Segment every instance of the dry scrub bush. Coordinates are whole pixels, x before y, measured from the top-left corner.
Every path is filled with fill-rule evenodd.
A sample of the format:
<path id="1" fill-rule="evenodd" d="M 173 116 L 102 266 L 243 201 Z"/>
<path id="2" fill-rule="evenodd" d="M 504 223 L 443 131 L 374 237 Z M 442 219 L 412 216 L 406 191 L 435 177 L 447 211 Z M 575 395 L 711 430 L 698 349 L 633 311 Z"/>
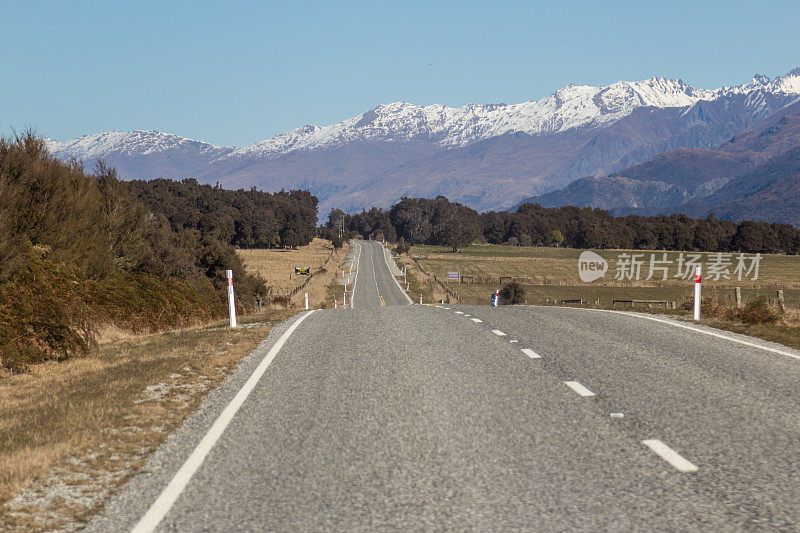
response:
<path id="1" fill-rule="evenodd" d="M 768 302 L 763 298 L 760 298 L 748 303 L 745 307 L 738 311 L 737 316 L 739 320 L 747 324 L 772 324 L 778 322 L 781 318 L 781 314 L 776 310 L 769 306 Z"/>
<path id="2" fill-rule="evenodd" d="M 151 215 L 117 179 L 114 171 L 100 164 L 95 175 L 87 175 L 78 163 L 61 163 L 48 154 L 43 142 L 30 132 L 12 141 L 0 139 L 0 367 L 15 372 L 23 371 L 28 364 L 59 359 L 86 352 L 94 342 L 96 329 L 105 322 L 132 331 L 152 331 L 191 323 L 225 314 L 225 269 L 234 269 L 242 295 L 267 291 L 262 281 L 247 275 L 233 248 L 198 232 L 173 232 L 164 218 Z M 240 298 L 240 312 L 251 305 L 251 298 Z"/>
<path id="3" fill-rule="evenodd" d="M 766 299 L 762 298 L 758 298 L 748 303 L 741 309 L 732 308 L 717 300 L 707 299 L 702 300 L 701 307 L 701 316 L 717 318 L 724 320 L 736 322 L 740 322 L 751 325 L 762 324 L 774 324 L 781 320 L 783 316 L 778 310 L 770 306 Z M 689 299 L 683 302 L 682 308 L 685 310 L 691 310 L 693 306 L 693 301 Z"/>
<path id="4" fill-rule="evenodd" d="M 501 288 L 500 295 L 502 303 L 510 305 L 515 304 L 522 304 L 525 300 L 526 291 L 523 285 L 513 281 L 506 284 Z"/>

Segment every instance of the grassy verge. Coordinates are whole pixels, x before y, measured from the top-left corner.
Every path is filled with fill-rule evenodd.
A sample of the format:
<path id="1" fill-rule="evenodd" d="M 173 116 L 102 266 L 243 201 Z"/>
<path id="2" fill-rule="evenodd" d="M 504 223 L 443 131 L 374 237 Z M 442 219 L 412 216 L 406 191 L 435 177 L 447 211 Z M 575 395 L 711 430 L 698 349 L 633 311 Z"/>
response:
<path id="1" fill-rule="evenodd" d="M 144 462 L 146 455 L 157 447 L 169 432 L 188 416 L 205 393 L 222 381 L 230 370 L 265 337 L 272 325 L 288 317 L 290 311 L 271 311 L 257 317 L 245 317 L 242 328 L 231 330 L 222 322 L 193 328 L 143 336 L 131 336 L 118 331 L 115 340 L 103 343 L 88 356 L 60 362 L 48 362 L 33 366 L 28 374 L 0 376 L 0 501 L 3 505 L 0 517 L 0 530 L 38 531 L 55 529 L 84 520 Z"/>
<path id="2" fill-rule="evenodd" d="M 431 275 L 420 270 L 419 265 L 407 255 L 396 256 L 396 262 L 400 268 L 406 268 L 406 281 L 409 286 L 409 295 L 415 303 L 419 303 L 419 298 L 421 294 L 424 303 L 437 303 L 443 300 L 447 303 L 448 299 L 446 294 L 438 283 L 436 283 Z"/>
<path id="3" fill-rule="evenodd" d="M 717 319 L 708 319 L 700 321 L 702 324 L 719 329 L 733 332 L 758 338 L 787 346 L 800 350 L 800 329 L 797 325 L 777 324 L 746 324 Z"/>

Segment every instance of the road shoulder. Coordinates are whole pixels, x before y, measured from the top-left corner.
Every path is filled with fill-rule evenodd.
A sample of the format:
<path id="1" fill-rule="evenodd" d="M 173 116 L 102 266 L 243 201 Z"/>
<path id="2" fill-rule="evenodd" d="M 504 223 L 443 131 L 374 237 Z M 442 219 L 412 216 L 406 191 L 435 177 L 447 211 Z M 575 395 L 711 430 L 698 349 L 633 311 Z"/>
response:
<path id="1" fill-rule="evenodd" d="M 222 323 L 146 336 L 131 336 L 102 345 L 90 356 L 41 366 L 26 375 L 3 377 L 2 438 L 6 443 L 0 456 L 6 499 L 0 519 L 0 529 L 14 531 L 72 530 L 80 527 L 142 466 L 149 456 L 200 404 L 203 398 L 247 360 L 272 327 L 291 313 L 287 311 L 269 312 L 233 331 Z"/>

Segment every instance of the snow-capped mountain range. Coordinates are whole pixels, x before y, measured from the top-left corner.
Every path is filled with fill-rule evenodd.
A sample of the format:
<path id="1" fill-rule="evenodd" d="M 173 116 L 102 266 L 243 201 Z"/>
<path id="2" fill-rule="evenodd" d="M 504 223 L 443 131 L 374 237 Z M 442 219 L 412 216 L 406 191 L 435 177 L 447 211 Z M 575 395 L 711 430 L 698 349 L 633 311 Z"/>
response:
<path id="1" fill-rule="evenodd" d="M 695 88 L 679 80 L 654 77 L 640 82 L 619 82 L 603 87 L 571 84 L 542 99 L 518 104 L 467 105 L 456 109 L 440 105 L 423 106 L 400 102 L 380 106 L 331 126 L 305 126 L 242 148 L 218 146 L 157 131 L 105 132 L 62 142 L 48 140 L 49 150 L 59 158 L 79 158 L 89 165 L 101 158 L 117 168 L 121 176 L 135 178 L 169 177 L 180 179 L 192 176 L 203 182 L 219 182 L 224 186 L 256 186 L 266 189 L 308 187 L 321 198 L 321 211 L 337 206 L 352 210 L 373 205 L 386 205 L 404 195 L 445 194 L 481 209 L 510 207 L 520 198 L 553 190 L 583 175 L 605 173 L 646 159 L 666 149 L 682 147 L 711 147 L 800 97 L 800 68 L 773 80 L 760 74 L 744 85 L 710 90 Z M 381 190 L 381 184 L 390 185 L 390 190 Z"/>

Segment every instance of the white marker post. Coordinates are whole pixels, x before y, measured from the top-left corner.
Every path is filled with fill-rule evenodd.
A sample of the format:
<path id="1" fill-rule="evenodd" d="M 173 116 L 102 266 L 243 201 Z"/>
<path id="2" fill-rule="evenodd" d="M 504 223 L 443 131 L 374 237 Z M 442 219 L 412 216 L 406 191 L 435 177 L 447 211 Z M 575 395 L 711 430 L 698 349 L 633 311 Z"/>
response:
<path id="1" fill-rule="evenodd" d="M 696 322 L 700 320 L 701 302 L 701 266 L 697 265 L 695 271 L 694 298 L 694 307 L 693 318 Z"/>
<path id="2" fill-rule="evenodd" d="M 237 323 L 235 303 L 234 289 L 233 282 L 233 274 L 232 270 L 226 270 L 227 283 L 228 287 L 228 302 L 229 306 L 230 328 L 237 328 Z"/>
<path id="3" fill-rule="evenodd" d="M 420 305 L 422 305 L 423 301 L 423 296 L 424 295 L 420 294 Z"/>
<path id="4" fill-rule="evenodd" d="M 305 309 L 308 310 L 309 308 L 309 297 L 307 292 L 303 294 L 305 294 Z"/>

